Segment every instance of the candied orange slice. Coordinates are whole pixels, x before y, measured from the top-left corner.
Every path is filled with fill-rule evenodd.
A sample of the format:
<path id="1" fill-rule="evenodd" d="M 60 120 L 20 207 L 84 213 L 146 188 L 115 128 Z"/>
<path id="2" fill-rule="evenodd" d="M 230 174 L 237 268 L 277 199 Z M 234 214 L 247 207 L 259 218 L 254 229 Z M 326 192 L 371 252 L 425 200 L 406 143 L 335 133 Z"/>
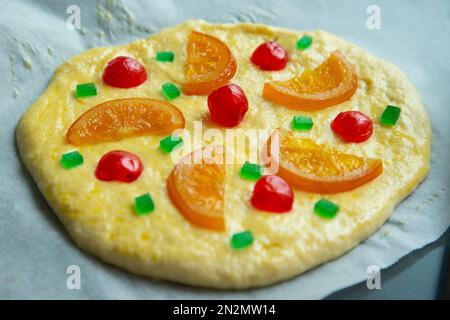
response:
<path id="1" fill-rule="evenodd" d="M 279 166 L 277 175 L 281 176 L 292 185 L 304 191 L 325 194 L 337 193 L 352 190 L 369 182 L 379 176 L 383 170 L 382 161 L 378 159 L 364 158 L 357 156 L 340 152 L 323 145 L 317 144 L 310 139 L 300 138 L 293 133 L 285 130 L 277 129 L 269 139 L 267 146 L 267 153 L 269 156 L 270 164 Z M 276 142 L 272 145 L 272 141 L 279 141 L 279 148 L 276 149 Z M 279 149 L 278 155 L 274 153 Z M 274 135 L 278 135 L 276 140 Z"/>
<path id="2" fill-rule="evenodd" d="M 319 110 L 342 103 L 350 99 L 358 88 L 358 75 L 339 50 L 332 52 L 328 59 L 316 68 L 312 70 L 304 71 L 300 76 L 284 81 L 274 81 L 264 84 L 263 97 L 271 102 L 295 109 L 308 111 Z"/>
<path id="3" fill-rule="evenodd" d="M 224 195 L 225 167 L 223 159 L 223 147 L 219 146 L 211 146 L 194 152 L 186 156 L 180 160 L 171 173 L 167 181 L 167 185 L 169 196 L 174 204 L 185 218 L 193 224 L 197 226 L 217 231 L 223 231 L 225 228 L 224 213 Z M 200 159 L 203 155 L 203 162 L 196 161 L 196 159 Z"/>
<path id="4" fill-rule="evenodd" d="M 187 59 L 185 67 L 185 73 L 186 81 L 184 91 L 185 95 L 206 95 L 215 89 L 226 84 L 232 79 L 236 72 L 237 68 L 236 62 L 229 48 L 223 42 L 216 38 L 199 32 L 193 31 L 189 37 L 187 47 Z"/>
<path id="5" fill-rule="evenodd" d="M 185 121 L 182 112 L 174 106 L 166 102 L 144 98 L 127 98 L 107 101 L 89 109 L 78 118 L 70 127 L 67 134 L 67 141 L 72 144 L 77 145 L 91 144 L 103 142 L 120 140 L 125 138 L 149 134 L 169 134 L 176 129 L 180 128 L 184 128 Z"/>

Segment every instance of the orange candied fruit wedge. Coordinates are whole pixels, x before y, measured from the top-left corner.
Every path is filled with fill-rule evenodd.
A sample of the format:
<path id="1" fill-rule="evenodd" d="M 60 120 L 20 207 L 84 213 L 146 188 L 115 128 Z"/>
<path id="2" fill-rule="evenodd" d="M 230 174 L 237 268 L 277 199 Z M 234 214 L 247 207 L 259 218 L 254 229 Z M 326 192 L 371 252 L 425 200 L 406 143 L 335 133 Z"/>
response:
<path id="1" fill-rule="evenodd" d="M 292 185 L 304 191 L 309 192 L 325 194 L 330 194 L 349 191 L 361 186 L 369 182 L 382 174 L 383 170 L 382 161 L 378 159 L 364 158 L 357 156 L 340 152 L 324 145 L 320 145 L 307 138 L 301 138 L 297 136 L 292 132 L 280 129 L 277 129 L 268 140 L 267 147 L 267 152 L 271 165 L 278 165 L 279 167 L 277 175 L 281 176 Z M 272 147 L 272 141 L 279 141 L 279 149 L 274 142 Z M 274 153 L 278 149 L 279 151 L 278 156 Z"/>
<path id="2" fill-rule="evenodd" d="M 185 122 L 184 116 L 180 110 L 171 104 L 162 101 L 144 98 L 126 98 L 107 101 L 91 108 L 81 115 L 70 127 L 67 134 L 67 141 L 72 144 L 76 145 L 93 144 L 102 142 L 115 141 L 126 138 L 150 134 L 168 134 L 179 128 L 184 128 Z"/>
<path id="3" fill-rule="evenodd" d="M 232 79 L 236 72 L 237 68 L 236 62 L 229 48 L 223 42 L 216 38 L 199 32 L 193 31 L 189 36 L 187 47 L 187 58 L 185 68 L 185 75 L 186 81 L 184 89 L 184 94 L 189 95 L 207 95 L 212 91 L 226 84 Z"/>
<path id="4" fill-rule="evenodd" d="M 167 181 L 167 185 L 169 196 L 173 203 L 184 217 L 193 224 L 200 227 L 217 231 L 221 231 L 225 230 L 224 210 L 224 197 L 225 165 L 223 159 L 223 147 L 219 146 L 211 146 L 191 153 L 180 160 L 171 173 Z M 196 161 L 203 159 L 203 161 Z"/>
<path id="5" fill-rule="evenodd" d="M 339 50 L 332 52 L 328 59 L 316 68 L 312 70 L 306 70 L 300 76 L 284 81 L 273 81 L 264 84 L 263 97 L 271 102 L 295 109 L 307 111 L 319 110 L 342 103 L 350 99 L 356 91 L 358 87 L 358 76 L 355 70 Z"/>

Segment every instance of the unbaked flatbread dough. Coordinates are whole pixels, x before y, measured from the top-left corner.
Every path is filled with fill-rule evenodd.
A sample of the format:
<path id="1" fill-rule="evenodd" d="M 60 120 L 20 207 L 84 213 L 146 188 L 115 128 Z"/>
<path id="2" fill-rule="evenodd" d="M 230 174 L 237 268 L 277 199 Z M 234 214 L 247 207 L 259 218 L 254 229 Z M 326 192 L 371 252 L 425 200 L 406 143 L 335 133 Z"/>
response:
<path id="1" fill-rule="evenodd" d="M 239 289 L 266 285 L 292 277 L 341 255 L 368 237 L 385 222 L 399 202 L 414 190 L 424 178 L 429 168 L 431 135 L 429 119 L 416 89 L 398 68 L 325 31 L 308 32 L 314 39 L 313 45 L 305 51 L 295 50 L 296 41 L 305 33 L 254 24 L 211 25 L 201 21 L 189 21 L 127 45 L 92 49 L 72 58 L 57 69 L 48 88 L 22 117 L 17 129 L 17 141 L 22 159 L 43 194 L 78 246 L 108 262 L 137 274 L 200 286 Z M 69 127 L 83 112 L 104 101 L 128 97 L 144 97 L 164 100 L 160 92 L 161 84 L 170 81 L 182 86 L 184 79 L 185 48 L 189 34 L 193 29 L 219 38 L 229 46 L 238 64 L 238 71 L 232 81 L 244 89 L 249 101 L 249 110 L 240 128 L 265 128 L 288 127 L 293 115 L 304 114 L 314 117 L 314 126 L 310 133 L 303 133 L 314 141 L 351 154 L 382 159 L 385 172 L 377 179 L 353 191 L 326 196 L 342 208 L 335 219 L 325 220 L 313 213 L 314 203 L 323 196 L 295 190 L 295 200 L 292 212 L 281 215 L 266 213 L 253 209 L 249 202 L 254 182 L 239 179 L 240 164 L 227 166 L 225 200 L 226 232 L 215 232 L 193 226 L 177 210 L 169 199 L 166 188 L 166 180 L 174 165 L 158 148 L 160 137 L 150 135 L 113 142 L 75 147 L 66 142 L 65 135 Z M 359 89 L 350 101 L 321 111 L 304 113 L 270 103 L 261 97 L 263 83 L 273 79 L 288 79 L 322 63 L 334 49 L 340 49 L 359 74 Z M 132 183 L 103 182 L 95 178 L 94 171 L 100 157 L 110 150 L 127 150 L 139 155 L 145 166 L 142 176 Z M 107 62 L 118 55 L 132 56 L 146 67 L 150 78 L 139 87 L 128 89 L 113 88 L 102 84 L 101 75 Z M 373 118 L 376 131 L 369 141 L 359 144 L 345 144 L 331 132 L 329 125 L 338 112 L 357 109 Z M 250 64 L 249 57 L 261 42 L 275 39 L 290 53 L 290 63 L 281 72 L 264 72 Z M 171 102 L 184 113 L 187 130 L 193 130 L 193 121 L 204 119 L 207 112 L 206 96 L 181 96 Z M 133 211 L 134 197 L 148 191 L 155 201 L 156 210 L 148 216 L 138 216 Z M 230 235 L 249 228 L 256 239 L 251 247 L 236 252 L 230 246 Z M 393 128 L 381 127 L 379 119 L 387 103 L 403 108 L 399 121 Z M 84 165 L 66 171 L 58 164 L 61 154 L 77 149 L 84 157 Z M 100 92 L 97 96 L 77 101 L 73 93 L 77 83 L 95 82 Z M 157 51 L 174 51 L 174 63 L 159 63 L 154 58 Z M 204 120 L 204 129 L 213 126 Z"/>

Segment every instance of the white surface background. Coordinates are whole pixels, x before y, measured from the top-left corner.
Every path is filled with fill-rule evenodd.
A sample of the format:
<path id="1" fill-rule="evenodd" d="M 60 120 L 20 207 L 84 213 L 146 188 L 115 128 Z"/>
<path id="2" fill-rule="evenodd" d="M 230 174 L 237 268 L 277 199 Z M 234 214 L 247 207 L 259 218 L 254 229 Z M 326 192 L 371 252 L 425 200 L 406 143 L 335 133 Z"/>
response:
<path id="1" fill-rule="evenodd" d="M 0 298 L 57 299 L 91 298 L 206 299 L 276 299 L 321 298 L 334 291 L 367 279 L 366 267 L 373 264 L 386 268 L 403 256 L 439 238 L 450 224 L 449 200 L 450 100 L 450 1 L 341 1 L 244 1 L 240 0 L 214 1 L 134 1 L 130 0 L 88 1 L 75 0 L 61 1 L 14 1 L 0 0 L 0 78 L 2 82 L 0 89 L 0 250 Z M 396 64 L 406 73 L 417 87 L 423 98 L 431 119 L 433 131 L 432 167 L 429 178 L 407 199 L 399 205 L 391 219 L 372 237 L 344 256 L 292 280 L 262 289 L 236 292 L 199 289 L 141 278 L 102 263 L 75 247 L 20 162 L 15 145 L 14 131 L 20 116 L 43 91 L 52 77 L 53 70 L 68 58 L 91 47 L 125 43 L 181 22 L 187 19 L 204 19 L 210 22 L 258 22 L 299 30 L 324 29 L 339 35 L 371 52 Z M 74 3 L 81 8 L 81 30 L 69 30 L 66 26 L 66 8 Z M 81 290 L 67 290 L 66 285 L 66 268 L 73 264 L 81 267 Z M 366 26 L 367 8 L 372 3 L 381 8 L 381 30 L 368 30 Z"/>

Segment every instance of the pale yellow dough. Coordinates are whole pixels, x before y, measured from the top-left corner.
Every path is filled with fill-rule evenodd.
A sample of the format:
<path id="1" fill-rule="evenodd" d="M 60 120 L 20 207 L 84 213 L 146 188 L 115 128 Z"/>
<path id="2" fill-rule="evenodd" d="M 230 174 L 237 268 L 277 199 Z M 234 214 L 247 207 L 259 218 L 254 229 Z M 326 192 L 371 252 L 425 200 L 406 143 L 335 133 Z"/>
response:
<path id="1" fill-rule="evenodd" d="M 341 255 L 368 237 L 388 219 L 396 205 L 417 187 L 429 170 L 431 133 L 429 119 L 416 89 L 398 68 L 369 54 L 360 48 L 324 31 L 308 32 L 314 39 L 313 46 L 304 51 L 295 50 L 296 40 L 305 33 L 252 24 L 211 25 L 201 21 L 190 21 L 127 45 L 93 49 L 72 58 L 57 69 L 48 88 L 23 116 L 17 128 L 17 141 L 22 159 L 43 194 L 78 246 L 108 262 L 137 274 L 199 286 L 239 289 L 266 285 L 292 277 Z M 240 128 L 288 127 L 293 115 L 306 114 L 314 118 L 314 126 L 311 132 L 304 134 L 319 143 L 324 143 L 346 152 L 367 157 L 382 158 L 385 172 L 374 181 L 353 191 L 326 197 L 341 206 L 336 219 L 324 220 L 313 213 L 313 205 L 322 195 L 295 191 L 295 202 L 292 212 L 281 215 L 259 212 L 248 203 L 254 183 L 239 178 L 239 165 L 227 167 L 225 205 L 226 231 L 221 233 L 195 227 L 186 220 L 171 203 L 166 190 L 166 179 L 175 165 L 158 150 L 160 136 L 144 136 L 115 142 L 76 147 L 65 142 L 66 131 L 74 120 L 89 108 L 108 100 L 127 97 L 145 97 L 163 99 L 160 92 L 160 84 L 170 81 L 182 86 L 184 79 L 183 70 L 187 37 L 193 29 L 219 38 L 229 46 L 239 66 L 233 82 L 245 89 L 249 102 L 249 110 Z M 287 79 L 301 73 L 303 69 L 318 66 L 335 49 L 341 50 L 360 75 L 359 88 L 351 101 L 318 112 L 306 113 L 291 110 L 264 100 L 261 95 L 264 82 L 273 79 Z M 126 150 L 138 154 L 145 166 L 142 176 L 131 184 L 98 181 L 93 174 L 99 158 L 107 152 L 116 149 Z M 138 88 L 120 89 L 104 86 L 100 76 L 107 62 L 118 55 L 132 56 L 145 65 L 150 78 Z M 358 110 L 374 118 L 375 131 L 370 140 L 360 144 L 345 144 L 335 137 L 328 126 L 337 113 L 348 110 Z M 275 39 L 289 52 L 290 62 L 285 70 L 278 72 L 261 72 L 250 63 L 249 58 L 256 46 L 265 41 Z M 192 130 L 193 120 L 203 120 L 207 111 L 206 96 L 181 96 L 172 102 L 184 113 L 187 129 Z M 134 197 L 147 192 L 155 199 L 156 210 L 148 216 L 137 216 L 133 210 Z M 230 235 L 250 228 L 255 238 L 254 245 L 236 252 L 230 248 Z M 401 106 L 402 112 L 397 126 L 386 128 L 378 123 L 386 104 Z M 78 149 L 86 161 L 81 166 L 68 171 L 59 165 L 61 154 Z M 79 101 L 73 95 L 77 83 L 95 82 L 99 90 L 99 95 Z M 169 50 L 175 53 L 174 63 L 160 63 L 154 59 L 156 52 Z M 212 126 L 206 121 L 203 129 Z"/>

